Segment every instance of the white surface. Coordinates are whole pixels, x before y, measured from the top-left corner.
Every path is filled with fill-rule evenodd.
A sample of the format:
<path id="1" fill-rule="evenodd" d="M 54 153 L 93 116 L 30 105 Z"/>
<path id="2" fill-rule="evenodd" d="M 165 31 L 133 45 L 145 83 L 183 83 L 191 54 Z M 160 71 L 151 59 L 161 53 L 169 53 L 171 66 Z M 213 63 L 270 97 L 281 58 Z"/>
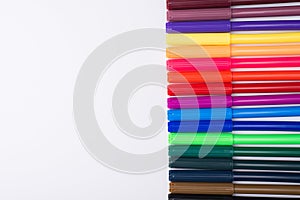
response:
<path id="1" fill-rule="evenodd" d="M 85 199 L 94 200 L 112 200 L 121 199 L 136 200 L 140 199 L 149 200 L 166 198 L 167 190 L 167 170 L 147 175 L 131 175 L 118 173 L 103 166 L 92 158 L 83 147 L 75 130 L 72 111 L 72 98 L 75 80 L 81 66 L 89 54 L 100 44 L 111 37 L 120 33 L 139 28 L 164 28 L 165 12 L 165 2 L 158 0 L 140 0 L 118 1 L 90 0 L 14 0 L 10 1 L 0 0 L 0 7 L 0 64 L 1 68 L 0 79 L 1 102 L 0 106 L 1 120 L 0 131 L 1 135 L 0 144 L 0 199 L 11 200 L 21 199 L 26 200 L 81 200 Z M 125 146 L 131 151 L 140 152 L 141 148 Z M 133 115 L 141 116 L 144 110 L 141 104 L 140 113 L 133 111 Z M 159 95 L 165 94 L 161 91 Z"/>

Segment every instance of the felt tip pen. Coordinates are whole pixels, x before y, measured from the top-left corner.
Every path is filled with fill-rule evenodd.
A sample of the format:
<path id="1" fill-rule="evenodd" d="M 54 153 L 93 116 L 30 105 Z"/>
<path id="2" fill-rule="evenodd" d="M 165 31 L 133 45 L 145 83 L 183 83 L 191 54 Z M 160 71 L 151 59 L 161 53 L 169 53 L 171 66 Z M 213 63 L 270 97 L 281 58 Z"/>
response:
<path id="1" fill-rule="evenodd" d="M 168 85 L 168 94 L 171 96 L 183 96 L 206 95 L 227 95 L 245 93 L 295 93 L 300 92 L 300 82 L 283 82 L 281 83 L 238 83 L 234 84 L 228 83 L 213 83 L 191 84 L 172 84 Z"/>
<path id="2" fill-rule="evenodd" d="M 296 30 L 300 30 L 300 20 L 288 20 L 266 21 L 242 21 L 232 22 L 229 20 L 218 20 L 214 21 L 199 21 L 177 22 L 168 22 L 166 25 L 166 32 L 169 33 L 224 33 L 234 31 L 283 31 Z M 232 39 L 234 42 L 234 34 Z"/>
<path id="3" fill-rule="evenodd" d="M 169 181 L 174 182 L 195 182 L 218 183 L 230 183 L 238 181 L 245 182 L 271 182 L 300 183 L 300 173 L 286 172 L 251 172 L 224 170 L 213 170 L 215 171 L 207 170 L 169 170 Z"/>
<path id="4" fill-rule="evenodd" d="M 288 71 L 284 71 L 240 71 L 236 72 L 226 71 L 220 71 L 216 72 L 210 71 L 205 71 L 183 72 L 168 72 L 167 77 L 168 75 L 168 83 L 198 83 L 217 82 L 221 82 L 244 81 L 300 81 L 300 70 Z"/>
<path id="5" fill-rule="evenodd" d="M 200 45 L 219 45 L 242 44 L 264 44 L 287 43 L 296 43 L 300 42 L 300 32 L 286 32 L 282 33 L 275 33 L 253 34 L 242 34 L 220 33 L 182 33 L 166 34 L 166 41 L 167 45 L 172 46 L 177 46 Z"/>
<path id="6" fill-rule="evenodd" d="M 281 147 L 240 147 L 227 145 L 225 146 L 220 145 L 216 146 L 206 145 L 192 145 L 194 146 L 186 145 L 170 145 L 168 153 L 170 157 L 177 158 L 194 158 L 198 159 L 216 158 L 220 159 L 221 158 L 229 158 L 231 159 L 237 157 L 267 157 L 275 159 L 279 157 L 289 157 L 291 158 L 300 157 L 300 148 L 294 147 L 287 147 L 289 146 Z"/>
<path id="7" fill-rule="evenodd" d="M 270 107 L 248 108 L 214 108 L 208 109 L 210 108 L 196 109 L 180 109 L 168 110 L 168 121 L 192 121 L 197 120 L 195 121 L 202 120 L 230 120 L 234 118 L 255 118 L 278 117 L 288 117 L 299 116 L 300 110 L 300 106 L 288 106 L 284 107 Z"/>
<path id="8" fill-rule="evenodd" d="M 186 46 L 168 47 L 166 51 L 166 56 L 169 58 L 222 58 L 227 57 L 262 56 L 292 56 L 300 54 L 300 44 L 285 44 L 283 45 L 259 45 L 249 46 L 241 45 L 235 46 L 227 45 L 217 46 L 215 45 L 207 46 L 202 45 Z"/>
<path id="9" fill-rule="evenodd" d="M 280 3 L 299 2 L 298 0 L 208 0 L 210 1 L 204 0 L 195 0 L 191 1 L 181 0 L 167 0 L 167 7 L 169 10 L 182 9 L 187 9 L 206 8 L 225 7 L 227 7 L 239 5 L 244 5 L 261 4 Z"/>
<path id="10" fill-rule="evenodd" d="M 230 145 L 228 146 L 237 145 L 300 145 L 300 134 L 243 134 L 221 133 L 169 133 L 168 138 L 169 136 L 169 144 L 172 145 L 218 145 L 223 146 Z"/>
<path id="11" fill-rule="evenodd" d="M 277 197 L 279 196 L 273 197 L 268 197 L 262 196 L 264 197 L 260 197 L 254 196 L 256 197 L 237 196 L 219 195 L 205 195 L 179 194 L 169 194 L 168 196 L 168 200 L 292 200 L 297 198 L 283 197 Z"/>
<path id="12" fill-rule="evenodd" d="M 184 72 L 195 71 L 227 71 L 232 69 L 243 68 L 249 68 L 253 69 L 260 68 L 286 68 L 299 67 L 300 60 L 300 56 L 294 56 L 292 57 L 267 57 L 245 58 L 234 57 L 232 58 L 201 58 L 179 59 L 173 59 L 167 60 L 167 70 L 170 71 Z"/>
<path id="13" fill-rule="evenodd" d="M 280 195 L 300 195 L 300 185 L 268 185 L 244 184 L 222 183 L 203 183 L 181 182 L 171 182 L 170 185 L 170 192 L 173 194 L 199 194 L 218 195 L 222 195 L 245 194 L 259 194 Z"/>
<path id="14" fill-rule="evenodd" d="M 172 121 L 168 122 L 168 132 L 179 133 L 184 133 L 207 132 L 221 132 L 244 131 L 271 131 L 300 132 L 300 122 L 294 121 L 234 121 L 228 120 L 224 121 L 220 121 L 212 120 L 214 121 L 206 120 L 202 120 L 198 121 Z"/>
<path id="15" fill-rule="evenodd" d="M 273 105 L 296 104 L 300 104 L 300 94 L 283 94 L 281 95 L 269 95 L 247 96 L 206 96 L 184 97 L 172 97 L 167 100 L 169 110 L 170 109 L 181 109 L 202 108 L 220 108 L 236 106 L 245 106 L 268 105 Z"/>
<path id="16" fill-rule="evenodd" d="M 231 158 L 200 158 L 170 157 L 169 160 L 169 167 L 174 168 L 183 169 L 181 168 L 189 169 L 212 170 L 234 170 L 239 169 L 239 170 L 243 169 L 248 170 L 268 170 L 291 171 L 300 171 L 300 161 L 295 161 L 261 160 L 235 160 Z"/>
<path id="17" fill-rule="evenodd" d="M 290 16 L 295 16 L 300 15 L 300 6 L 283 6 L 279 7 L 269 7 L 247 8 L 229 8 L 231 7 L 223 8 L 219 8 L 197 9 L 175 10 L 167 10 L 167 21 L 193 21 L 216 20 L 223 20 L 235 18 L 239 18 L 262 17 L 267 17 Z"/>

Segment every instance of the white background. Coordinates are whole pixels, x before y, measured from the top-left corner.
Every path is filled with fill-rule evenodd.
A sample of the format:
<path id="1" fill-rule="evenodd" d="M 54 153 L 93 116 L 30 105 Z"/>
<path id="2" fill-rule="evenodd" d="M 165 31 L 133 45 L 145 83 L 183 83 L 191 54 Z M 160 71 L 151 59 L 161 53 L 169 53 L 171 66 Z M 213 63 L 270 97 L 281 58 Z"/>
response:
<path id="1" fill-rule="evenodd" d="M 168 191 L 167 170 L 147 175 L 135 175 L 123 174 L 104 167 L 90 156 L 81 144 L 73 122 L 72 98 L 75 80 L 81 66 L 89 54 L 104 41 L 117 34 L 139 28 L 164 28 L 165 18 L 165 2 L 160 0 L 132 0 L 122 1 L 86 0 L 0 0 L 0 88 L 1 94 L 0 103 L 0 134 L 0 199 L 11 200 L 23 199 L 28 200 L 54 199 L 59 200 L 97 200 L 101 199 L 110 200 L 122 199 L 135 200 L 165 199 Z M 148 110 L 141 106 L 131 112 L 137 122 L 140 116 Z M 125 142 L 124 148 L 137 153 L 146 150 L 139 147 L 128 147 Z M 161 102 L 165 101 L 165 91 L 159 89 L 157 97 Z M 162 147 L 153 147 L 149 146 L 147 152 L 154 151 Z M 139 57 L 139 64 L 143 62 L 143 57 Z M 163 58 L 165 53 L 161 53 L 158 57 Z M 164 64 L 163 60 L 159 60 L 160 64 Z M 160 142 L 167 145 L 166 140 Z M 135 98 L 139 100 L 139 94 Z"/>
<path id="2" fill-rule="evenodd" d="M 26 200 L 54 199 L 59 200 L 97 200 L 101 199 L 110 200 L 122 199 L 131 200 L 158 200 L 165 199 L 168 192 L 167 170 L 145 175 L 135 175 L 123 174 L 104 167 L 90 156 L 81 144 L 75 128 L 72 110 L 72 98 L 75 80 L 82 64 L 90 53 L 99 45 L 111 37 L 120 33 L 139 28 L 164 28 L 165 20 L 165 0 L 129 0 L 125 1 L 83 0 L 0 0 L 0 96 L 0 135 L 0 199 L 11 200 L 21 199 Z M 131 103 L 129 107 L 133 121 L 144 126 L 150 123 L 147 117 L 149 110 L 142 101 L 146 98 L 150 104 L 159 104 L 165 106 L 165 90 L 150 87 L 142 94 L 138 94 L 132 99 L 140 103 Z M 153 152 L 167 145 L 165 135 L 159 135 L 161 139 L 139 144 L 129 145 L 131 141 L 118 140 L 110 139 L 120 147 L 134 153 Z M 146 53 L 130 58 L 134 65 L 125 59 L 113 67 L 125 69 L 143 64 L 149 64 L 151 58 L 156 59 L 155 63 L 164 64 L 163 59 L 164 55 L 156 52 L 150 57 Z M 119 77 L 114 77 L 110 82 L 117 81 Z M 143 94 L 151 95 L 142 98 Z M 102 113 L 98 113 L 100 119 Z"/>

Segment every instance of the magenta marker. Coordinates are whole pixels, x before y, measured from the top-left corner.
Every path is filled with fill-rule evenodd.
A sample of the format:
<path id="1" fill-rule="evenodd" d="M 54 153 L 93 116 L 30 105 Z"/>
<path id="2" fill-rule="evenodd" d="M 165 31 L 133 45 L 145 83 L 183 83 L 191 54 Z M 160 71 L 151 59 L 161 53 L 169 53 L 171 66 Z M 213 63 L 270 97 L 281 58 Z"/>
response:
<path id="1" fill-rule="evenodd" d="M 168 108 L 173 109 L 181 109 L 202 108 L 220 108 L 227 107 L 229 108 L 233 106 L 246 106 L 269 105 L 273 105 L 296 104 L 300 104 L 300 94 L 284 94 L 282 95 L 271 95 L 249 96 L 206 96 L 184 97 L 173 97 L 168 99 Z"/>

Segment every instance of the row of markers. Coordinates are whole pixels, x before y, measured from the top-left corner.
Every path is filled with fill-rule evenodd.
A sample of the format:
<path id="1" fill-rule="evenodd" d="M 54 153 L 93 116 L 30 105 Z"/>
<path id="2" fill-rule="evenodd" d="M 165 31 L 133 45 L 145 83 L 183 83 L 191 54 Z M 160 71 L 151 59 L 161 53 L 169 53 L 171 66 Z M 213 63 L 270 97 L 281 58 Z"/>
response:
<path id="1" fill-rule="evenodd" d="M 261 199 L 279 199 L 300 198 L 300 166 L 300 134 L 300 123 L 292 118 L 300 116 L 300 37 L 300 20 L 279 20 L 267 21 L 231 20 L 231 18 L 240 18 L 286 16 L 300 16 L 300 6 L 286 5 L 284 3 L 300 1 L 278 0 L 222 0 L 168 0 L 167 5 L 168 9 L 167 38 L 167 47 L 168 91 L 168 117 L 170 172 L 169 170 L 170 189 L 169 200 L 207 200 L 220 199 L 224 200 Z M 236 6 L 253 4 L 266 4 L 262 6 Z M 270 3 L 282 3 L 276 6 Z"/>

